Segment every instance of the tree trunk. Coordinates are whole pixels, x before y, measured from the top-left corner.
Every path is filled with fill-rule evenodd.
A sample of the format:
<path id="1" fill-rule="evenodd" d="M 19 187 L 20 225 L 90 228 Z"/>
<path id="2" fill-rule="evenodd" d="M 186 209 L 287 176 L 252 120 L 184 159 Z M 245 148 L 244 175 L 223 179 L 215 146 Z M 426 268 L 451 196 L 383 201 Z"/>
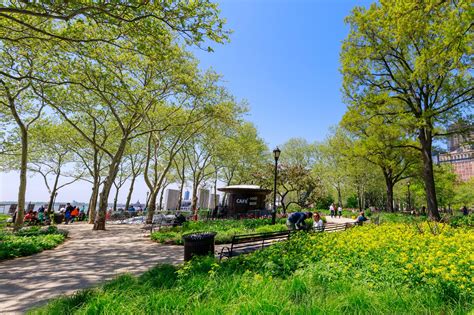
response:
<path id="1" fill-rule="evenodd" d="M 96 213 L 97 203 L 99 191 L 99 182 L 95 181 L 93 184 L 93 187 L 88 209 L 88 222 L 89 224 L 93 224 L 95 219 Z"/>
<path id="2" fill-rule="evenodd" d="M 192 196 L 192 200 L 191 209 L 192 209 L 194 216 L 194 218 L 197 222 L 197 216 L 198 214 L 197 207 L 198 209 L 197 204 L 198 200 L 197 193 L 197 186 L 195 182 L 193 185 Z"/>
<path id="3" fill-rule="evenodd" d="M 105 225 L 106 213 L 108 205 L 108 197 L 110 193 L 110 191 L 113 185 L 113 180 L 109 176 L 104 183 L 102 190 L 99 196 L 99 208 L 96 214 L 94 222 L 93 230 L 105 230 Z"/>
<path id="4" fill-rule="evenodd" d="M 438 210 L 438 206 L 436 196 L 433 167 L 432 154 L 432 136 L 431 131 L 426 128 L 420 128 L 419 133 L 419 138 L 421 146 L 422 151 L 423 167 L 423 177 L 425 186 L 425 190 L 427 201 L 427 207 L 429 216 L 434 219 L 438 221 L 440 220 L 440 215 Z"/>
<path id="5" fill-rule="evenodd" d="M 114 186 L 116 187 L 115 196 L 114 194 L 114 199 L 113 210 L 114 212 L 117 211 L 117 203 L 119 191 L 119 187 L 118 186 Z M 129 208 L 125 209 L 126 210 Z"/>
<path id="6" fill-rule="evenodd" d="M 50 214 L 52 209 L 53 211 L 54 209 L 54 205 L 53 205 L 55 197 L 55 195 L 57 191 L 57 186 L 59 179 L 60 173 L 58 172 L 56 176 L 50 196 L 49 202 L 48 204 L 47 213 Z"/>
<path id="7" fill-rule="evenodd" d="M 131 184 L 129 190 L 127 197 L 125 206 L 125 210 L 128 210 L 130 205 L 132 195 L 134 187 L 135 179 L 136 181 L 136 176 L 132 176 Z"/>
<path id="8" fill-rule="evenodd" d="M 108 198 L 112 187 L 119 169 L 120 163 L 127 143 L 128 137 L 124 136 L 121 140 L 119 147 L 110 164 L 108 174 L 103 186 L 102 190 L 100 194 L 99 205 L 99 209 L 97 213 L 95 218 L 93 230 L 105 230 L 105 224 L 106 214 L 108 203 Z"/>
<path id="9" fill-rule="evenodd" d="M 214 208 L 217 206 L 218 208 L 218 203 L 217 186 L 217 173 L 216 176 L 214 183 Z M 215 209 L 211 209 L 211 211 L 215 211 L 213 210 Z"/>
<path id="10" fill-rule="evenodd" d="M 385 175 L 386 189 L 387 196 L 386 205 L 386 211 L 393 212 L 394 212 L 393 205 L 393 185 L 392 181 L 387 174 L 383 174 Z"/>
<path id="11" fill-rule="evenodd" d="M 163 202 L 165 187 L 163 187 L 160 194 L 159 209 L 159 210 L 163 210 Z"/>
<path id="12" fill-rule="evenodd" d="M 183 196 L 182 198 L 184 187 L 185 178 L 183 177 L 181 181 L 181 183 L 179 193 L 177 208 L 177 210 L 180 210 L 181 208 L 182 200 Z"/>
<path id="13" fill-rule="evenodd" d="M 20 182 L 18 194 L 18 200 L 17 213 L 15 223 L 15 229 L 19 229 L 23 223 L 24 214 L 25 208 L 26 190 L 27 180 L 26 176 L 27 174 L 27 168 L 28 146 L 28 137 L 26 128 L 22 125 L 20 125 L 21 135 L 21 153 L 20 176 Z"/>
<path id="14" fill-rule="evenodd" d="M 155 212 L 156 206 L 156 201 L 158 193 L 158 189 L 154 191 L 150 192 L 150 197 L 149 197 L 147 218 L 146 222 L 147 224 L 151 224 L 153 221 L 153 217 Z"/>
<path id="15" fill-rule="evenodd" d="M 357 185 L 357 189 L 358 203 L 359 211 L 362 211 L 362 200 L 361 196 L 360 189 L 359 185 Z"/>
<path id="16" fill-rule="evenodd" d="M 338 203 L 342 208 L 342 195 L 340 185 L 338 182 L 336 189 L 338 194 Z"/>

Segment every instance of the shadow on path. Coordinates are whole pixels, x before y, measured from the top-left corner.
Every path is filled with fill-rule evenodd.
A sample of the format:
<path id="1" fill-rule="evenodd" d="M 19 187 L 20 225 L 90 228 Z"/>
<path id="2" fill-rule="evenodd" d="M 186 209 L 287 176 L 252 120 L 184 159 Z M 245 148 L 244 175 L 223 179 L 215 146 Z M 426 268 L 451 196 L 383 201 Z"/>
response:
<path id="1" fill-rule="evenodd" d="M 183 246 L 166 246 L 152 242 L 139 225 L 107 225 L 107 231 L 91 231 L 92 226 L 87 224 L 77 224 L 59 227 L 70 230 L 69 238 L 62 244 L 53 250 L 49 250 L 30 256 L 0 262 L 0 313 L 22 313 L 33 306 L 45 303 L 50 299 L 62 294 L 69 294 L 79 289 L 91 287 L 124 272 L 139 274 L 158 264 L 163 263 L 177 264 L 182 262 L 183 254 Z"/>

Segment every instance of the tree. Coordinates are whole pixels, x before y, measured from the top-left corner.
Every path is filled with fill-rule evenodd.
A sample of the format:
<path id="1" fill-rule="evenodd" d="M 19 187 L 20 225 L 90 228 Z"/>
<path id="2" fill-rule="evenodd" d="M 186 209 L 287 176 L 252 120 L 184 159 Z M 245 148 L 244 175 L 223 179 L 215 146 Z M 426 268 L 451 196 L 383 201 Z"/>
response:
<path id="1" fill-rule="evenodd" d="M 423 173 L 428 209 L 431 216 L 436 219 L 440 219 L 437 202 L 432 159 L 432 145 L 434 137 L 442 135 L 440 127 L 467 113 L 474 97 L 474 84 L 471 73 L 472 66 L 471 53 L 474 40 L 472 30 L 471 3 L 467 1 L 448 1 L 436 2 L 411 0 L 395 3 L 387 0 L 383 0 L 378 4 L 372 4 L 369 9 L 357 7 L 347 19 L 351 29 L 347 38 L 344 42 L 341 55 L 344 93 L 349 106 L 360 109 L 367 118 L 376 115 L 386 116 L 394 124 L 402 126 L 418 139 L 418 146 L 409 146 L 420 151 L 423 162 Z"/>
<path id="2" fill-rule="evenodd" d="M 73 131 L 68 124 L 50 122 L 49 119 L 42 119 L 31 131 L 31 145 L 30 160 L 28 164 L 28 169 L 33 172 L 41 175 L 50 196 L 47 211 L 50 212 L 54 209 L 54 201 L 57 194 L 60 189 L 75 182 L 83 177 L 84 172 L 77 169 L 73 169 L 72 165 L 75 161 L 75 157 L 71 148 L 73 144 L 70 140 L 70 136 Z M 61 177 L 70 178 L 66 181 L 60 182 Z"/>
<path id="3" fill-rule="evenodd" d="M 224 138 L 221 145 L 217 148 L 216 157 L 214 160 L 214 167 L 218 172 L 216 179 L 220 179 L 228 186 L 234 184 L 254 184 L 256 179 L 254 175 L 261 169 L 265 167 L 268 161 L 268 149 L 263 140 L 258 135 L 258 133 L 254 125 L 248 122 L 244 122 L 237 125 L 234 132 L 229 134 L 229 136 Z M 225 195 L 222 202 L 225 203 Z M 214 193 L 217 199 L 216 190 Z M 215 182 L 214 187 L 217 187 Z"/>
<path id="4" fill-rule="evenodd" d="M 83 43 L 97 43 L 108 44 L 128 49 L 124 43 L 117 42 L 116 39 L 128 35 L 131 30 L 139 33 L 151 43 L 160 43 L 162 34 L 161 29 L 166 28 L 179 35 L 186 43 L 201 46 L 206 37 L 215 42 L 221 43 L 228 39 L 229 31 L 223 29 L 224 22 L 218 15 L 219 11 L 217 5 L 207 0 L 197 0 L 188 2 L 174 1 L 133 3 L 123 2 L 111 4 L 107 3 L 57 2 L 43 2 L 11 1 L 0 4 L 0 40 L 17 43 L 26 42 L 36 39 L 45 42 L 56 42 L 60 41 L 71 45 Z M 147 53 L 143 46 L 138 46 L 134 48 L 137 53 Z M 213 50 L 209 46 L 206 50 Z M 94 32 L 90 29 L 99 31 Z"/>
<path id="5" fill-rule="evenodd" d="M 84 130 L 87 130 L 89 136 L 93 142 L 98 144 L 98 146 L 92 145 L 80 134 L 76 132 L 72 133 L 69 138 L 73 143 L 72 149 L 77 157 L 77 167 L 85 170 L 88 176 L 84 176 L 82 179 L 92 184 L 91 196 L 89 200 L 87 213 L 89 219 L 88 223 L 92 224 L 95 219 L 98 199 L 100 188 L 106 176 L 108 157 L 101 148 L 115 141 L 115 133 L 110 131 L 115 130 L 114 125 L 108 117 L 108 114 L 97 110 L 92 108 L 76 115 L 76 120 L 81 122 L 85 125 Z M 94 100 L 88 100 L 93 104 Z M 82 101 L 86 101 L 83 97 Z"/>
<path id="6" fill-rule="evenodd" d="M 266 165 L 267 159 L 267 148 L 264 142 L 258 135 L 256 128 L 252 123 L 244 121 L 237 121 L 232 128 L 228 125 L 226 136 L 221 139 L 221 143 L 216 148 L 215 156 L 212 161 L 212 166 L 215 173 L 213 179 L 214 204 L 218 206 L 217 184 L 219 180 L 223 182 L 228 186 L 234 184 L 253 184 L 255 181 L 255 172 Z M 246 103 L 240 104 L 242 113 L 248 110 Z M 226 200 L 226 193 L 221 201 L 223 205 Z"/>
<path id="7" fill-rule="evenodd" d="M 454 191 L 455 189 L 455 194 L 454 201 L 456 206 L 460 208 L 464 206 L 472 207 L 473 204 L 474 206 L 474 177 L 471 177 L 468 181 L 459 183 L 455 186 Z"/>
<path id="8" fill-rule="evenodd" d="M 387 198 L 385 207 L 387 211 L 393 212 L 394 199 L 393 198 L 394 186 L 399 182 L 413 175 L 413 168 L 417 161 L 417 152 L 408 146 L 413 142 L 400 127 L 389 123 L 387 117 L 379 116 L 375 116 L 367 118 L 354 108 L 346 112 L 341 122 L 341 126 L 350 132 L 354 138 L 354 142 L 351 148 L 345 150 L 355 157 L 359 157 L 379 167 L 383 174 L 385 181 Z"/>
<path id="9" fill-rule="evenodd" d="M 39 4 L 24 2 L 11 2 L 0 7 L 0 37 L 2 48 L 43 53 L 41 60 L 54 61 L 46 66 L 39 67 L 39 71 L 29 71 L 19 74 L 0 68 L 10 109 L 15 100 L 10 96 L 18 96 L 5 81 L 10 79 L 26 86 L 22 91 L 32 86 L 39 101 L 31 104 L 47 104 L 54 109 L 83 136 L 89 144 L 98 148 L 108 156 L 110 163 L 107 176 L 103 184 L 94 229 L 105 229 L 105 213 L 108 196 L 128 141 L 136 136 L 135 132 L 145 117 L 146 112 L 152 110 L 165 98 L 170 96 L 170 90 L 176 91 L 176 83 L 182 84 L 187 80 L 192 81 L 188 60 L 189 55 L 182 50 L 183 44 L 201 46 L 204 41 L 223 42 L 227 39 L 227 31 L 223 30 L 223 22 L 219 17 L 216 5 L 205 0 L 189 2 L 171 2 L 139 5 L 119 4 L 112 6 L 108 4 Z M 70 103 L 71 91 L 79 100 L 86 94 L 94 93 L 100 101 L 87 107 L 102 107 L 103 112 L 109 112 L 118 125 L 122 138 L 115 150 L 101 146 L 90 137 L 83 125 L 78 127 L 77 114 L 85 109 Z M 23 159 L 19 197 L 19 209 L 18 222 L 22 220 L 26 182 L 26 159 Z M 20 59 L 1 56 L 2 61 L 11 62 L 18 69 L 28 68 L 16 66 Z M 22 136 L 26 134 L 26 125 L 17 119 Z M 24 152 L 27 156 L 27 141 L 23 141 Z"/>
<path id="10" fill-rule="evenodd" d="M 291 138 L 281 147 L 280 166 L 278 171 L 277 186 L 277 192 L 280 197 L 280 201 L 285 214 L 289 205 L 293 204 L 297 204 L 301 207 L 306 207 L 316 200 L 318 193 L 319 182 L 312 171 L 316 158 L 316 149 L 315 145 L 309 143 L 305 140 L 301 138 Z"/>
<path id="11" fill-rule="evenodd" d="M 331 187 L 336 190 L 337 201 L 339 205 L 343 206 L 343 190 L 347 183 L 346 182 L 348 177 L 346 172 L 347 162 L 342 148 L 347 147 L 345 143 L 347 139 L 340 129 L 333 129 L 331 134 L 324 142 L 317 145 L 317 160 L 313 168 L 313 172 L 319 177 L 325 186 Z"/>
<path id="12" fill-rule="evenodd" d="M 123 161 L 120 165 L 118 170 L 114 181 L 113 184 L 115 188 L 115 193 L 113 207 L 113 211 L 117 211 L 117 207 L 118 199 L 119 192 L 122 187 L 127 181 L 131 175 L 130 164 L 127 163 L 127 161 Z M 124 209 L 128 211 L 128 208 Z"/>
<path id="13" fill-rule="evenodd" d="M 29 79 L 22 79 L 30 77 L 37 69 L 47 65 L 38 61 L 35 53 L 28 50 L 0 45 L 0 120 L 4 121 L 13 121 L 14 123 L 8 123 L 11 133 L 16 133 L 20 136 L 13 138 L 19 140 L 19 151 L 20 163 L 17 165 L 20 172 L 20 183 L 18 191 L 18 204 L 15 228 L 19 228 L 23 222 L 25 206 L 25 200 L 27 180 L 27 173 L 29 146 L 29 131 L 35 122 L 40 118 L 45 106 L 44 102 L 34 100 L 31 94 L 30 88 L 32 83 Z"/>
<path id="14" fill-rule="evenodd" d="M 129 208 L 134 188 L 135 182 L 138 176 L 143 172 L 144 164 L 146 160 L 146 156 L 143 152 L 143 147 L 145 144 L 140 140 L 143 138 L 138 138 L 137 141 L 132 141 L 129 146 L 130 153 L 126 154 L 124 158 L 126 162 L 130 164 L 130 174 L 131 180 L 129 189 L 125 205 L 125 209 Z"/>

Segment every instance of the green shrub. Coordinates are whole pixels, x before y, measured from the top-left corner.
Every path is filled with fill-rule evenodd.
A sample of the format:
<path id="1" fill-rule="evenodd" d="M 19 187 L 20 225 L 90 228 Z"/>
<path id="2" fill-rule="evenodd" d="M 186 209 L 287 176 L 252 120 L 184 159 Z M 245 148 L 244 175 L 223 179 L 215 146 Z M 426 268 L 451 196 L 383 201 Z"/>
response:
<path id="1" fill-rule="evenodd" d="M 32 226 L 34 227 L 25 227 L 14 233 L 6 230 L 0 230 L 0 260 L 9 259 L 34 254 L 46 249 L 52 249 L 64 241 L 68 234 L 68 231 L 58 229 L 55 226 L 41 227 Z"/>
<path id="2" fill-rule="evenodd" d="M 470 214 L 472 215 L 462 216 L 456 216 L 452 218 L 451 217 L 450 224 L 451 226 L 456 227 L 474 227 L 474 215 Z"/>
<path id="3" fill-rule="evenodd" d="M 231 220 L 219 220 L 197 221 L 188 221 L 184 223 L 182 227 L 178 227 L 164 228 L 151 234 L 151 239 L 158 242 L 168 244 L 176 244 L 181 245 L 183 244 L 182 235 L 192 233 L 214 231 L 212 232 L 217 232 L 215 239 L 216 244 L 221 244 L 230 243 L 233 236 L 237 234 L 244 234 L 268 232 L 287 230 L 287 228 L 285 224 L 286 220 L 285 218 L 279 218 L 275 225 L 271 225 L 271 219 L 253 219 Z"/>
<path id="4" fill-rule="evenodd" d="M 51 249 L 55 247 L 64 241 L 65 236 L 60 234 L 48 234 L 50 235 L 26 236 L 17 236 L 13 235 L 3 236 L 0 242 L 0 260 L 8 259 L 18 257 L 30 255 L 40 252 L 46 249 Z"/>

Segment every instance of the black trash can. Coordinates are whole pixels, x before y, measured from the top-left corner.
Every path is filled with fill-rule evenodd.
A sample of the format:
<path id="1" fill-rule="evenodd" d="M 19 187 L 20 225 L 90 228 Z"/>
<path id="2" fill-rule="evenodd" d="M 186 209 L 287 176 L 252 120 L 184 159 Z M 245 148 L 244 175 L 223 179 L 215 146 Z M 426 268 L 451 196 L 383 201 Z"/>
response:
<path id="1" fill-rule="evenodd" d="M 61 224 L 63 222 L 64 218 L 64 214 L 58 213 L 54 213 L 53 218 L 55 224 Z"/>
<path id="2" fill-rule="evenodd" d="M 195 233 L 191 234 L 183 235 L 184 245 L 184 260 L 189 261 L 194 256 L 205 256 L 214 254 L 214 239 L 217 232 L 205 232 L 201 233 Z"/>

